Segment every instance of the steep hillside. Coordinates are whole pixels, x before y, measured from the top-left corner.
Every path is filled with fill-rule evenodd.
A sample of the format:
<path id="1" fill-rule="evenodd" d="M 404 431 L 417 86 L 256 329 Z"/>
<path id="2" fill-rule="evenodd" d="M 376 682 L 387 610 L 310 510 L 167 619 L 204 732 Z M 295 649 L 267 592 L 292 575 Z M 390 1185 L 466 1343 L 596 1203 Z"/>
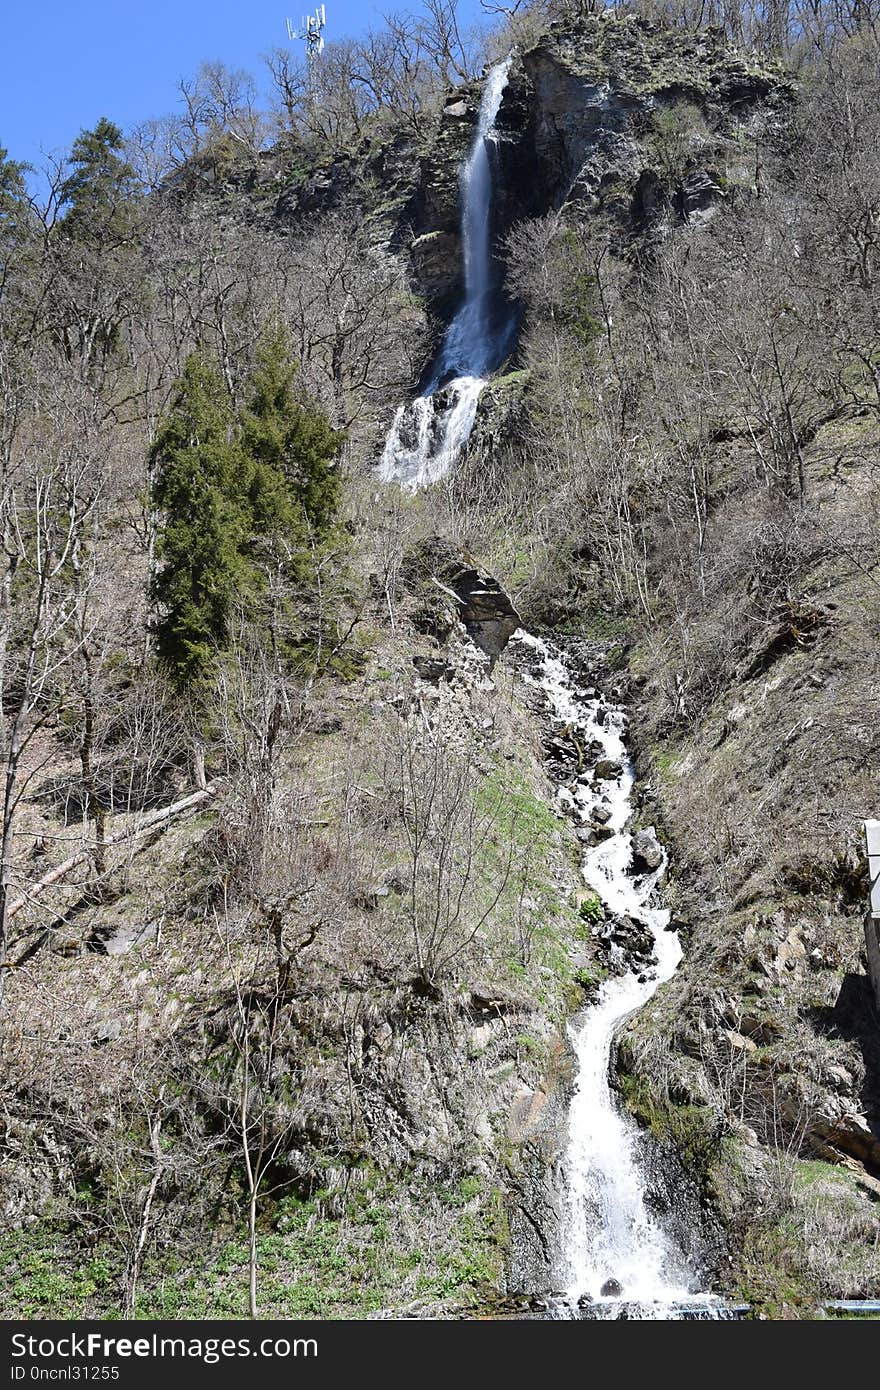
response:
<path id="1" fill-rule="evenodd" d="M 292 102 L 281 137 L 249 145 L 235 119 L 217 122 L 156 177 L 108 121 L 79 138 L 54 207 L 35 212 L 15 163 L 0 152 L 3 575 L 0 596 L 5 795 L 0 903 L 0 1195 L 3 1316 L 346 1316 L 541 1312 L 560 1275 L 568 1113 L 576 1073 L 568 1026 L 617 974 L 651 972 L 652 942 L 583 883 L 583 855 L 611 835 L 601 816 L 579 823 L 572 788 L 623 776 L 551 710 L 518 627 L 552 640 L 600 720 L 622 707 L 637 775 L 634 822 L 685 950 L 679 969 L 618 1032 L 611 1069 L 621 1102 L 639 1123 L 650 1210 L 686 1254 L 696 1281 L 769 1315 L 812 1314 L 825 1298 L 880 1296 L 880 1030 L 863 959 L 861 820 L 876 813 L 880 710 L 877 682 L 880 402 L 877 356 L 880 109 L 876 40 L 863 31 L 798 62 L 709 28 L 535 5 L 491 37 L 484 58 L 513 55 L 492 137 L 494 291 L 517 331 L 508 358 L 484 390 L 469 443 L 448 475 L 418 494 L 376 479 L 382 441 L 397 406 L 417 395 L 464 286 L 460 175 L 478 120 L 483 62 L 450 64 L 359 107 L 351 74 L 326 91 L 326 120 Z"/>

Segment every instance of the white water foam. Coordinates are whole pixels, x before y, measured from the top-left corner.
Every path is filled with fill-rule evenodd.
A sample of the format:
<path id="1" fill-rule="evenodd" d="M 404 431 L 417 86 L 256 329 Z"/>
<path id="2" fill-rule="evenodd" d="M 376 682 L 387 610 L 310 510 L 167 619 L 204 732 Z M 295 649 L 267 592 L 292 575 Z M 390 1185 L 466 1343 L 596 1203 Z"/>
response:
<path id="1" fill-rule="evenodd" d="M 398 408 L 388 435 L 379 468 L 379 475 L 385 481 L 397 481 L 406 488 L 416 491 L 437 481 L 447 473 L 467 441 L 473 428 L 479 398 L 486 384 L 485 379 L 475 376 L 462 376 L 451 381 L 442 391 L 430 392 Z"/>
<path id="2" fill-rule="evenodd" d="M 582 876 L 612 915 L 627 915 L 648 927 L 654 940 L 656 964 L 640 977 L 634 972 L 605 981 L 596 1004 L 577 1018 L 569 1031 L 577 1062 L 576 1087 L 571 1107 L 566 1161 L 567 1196 L 562 1235 L 567 1298 L 572 1309 L 582 1297 L 597 1303 L 605 1317 L 668 1318 L 676 1305 L 705 1304 L 706 1316 L 713 1317 L 711 1296 L 696 1294 L 684 1260 L 648 1209 L 637 1153 L 638 1128 L 620 1109 L 609 1083 L 610 1055 L 616 1030 L 624 1019 L 647 1002 L 661 984 L 672 976 L 683 954 L 676 934 L 668 930 L 669 913 L 654 903 L 656 886 L 665 866 L 642 876 L 633 875 L 629 824 L 634 773 L 623 738 L 624 712 L 579 693 L 561 655 L 541 640 L 519 630 L 513 639 L 530 648 L 538 659 L 537 674 L 527 678 L 542 689 L 557 724 L 575 729 L 583 746 L 598 742 L 601 752 L 569 788 L 561 788 L 557 798 L 568 814 L 585 823 L 600 803 L 609 814 L 610 837 L 584 854 Z M 620 763 L 622 774 L 614 780 L 596 780 L 591 773 L 599 757 Z M 602 1293 L 612 1279 L 620 1292 Z"/>

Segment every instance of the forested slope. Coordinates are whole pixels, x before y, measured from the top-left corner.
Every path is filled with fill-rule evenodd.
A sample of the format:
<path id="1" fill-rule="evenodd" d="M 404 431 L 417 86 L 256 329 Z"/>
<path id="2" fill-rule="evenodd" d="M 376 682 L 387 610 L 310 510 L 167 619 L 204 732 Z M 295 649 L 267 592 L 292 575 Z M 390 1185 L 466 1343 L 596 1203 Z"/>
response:
<path id="1" fill-rule="evenodd" d="M 520 656 L 500 649 L 516 622 L 558 639 L 586 680 L 626 700 L 641 786 L 640 822 L 659 825 L 670 849 L 667 898 L 686 945 L 681 970 L 623 1033 L 617 1059 L 621 1096 L 654 1137 L 658 1208 L 682 1173 L 700 1210 L 694 1244 L 714 1285 L 774 1310 L 878 1291 L 879 1031 L 863 961 L 861 819 L 876 812 L 878 749 L 878 232 L 880 213 L 878 38 L 869 11 L 593 10 L 559 4 L 523 7 L 464 37 L 446 5 L 327 51 L 316 92 L 287 53 L 274 55 L 275 112 L 260 112 L 246 78 L 211 65 L 183 88 L 182 114 L 124 134 L 108 118 L 83 134 L 37 198 L 12 150 L 0 162 L 0 496 L 4 817 L 0 893 L 0 1193 L 4 1315 L 359 1315 L 390 1307 L 484 1307 L 507 1288 L 545 1294 L 555 1213 L 548 1198 L 572 1078 L 565 1019 L 593 997 L 607 967 L 573 829 L 553 799 L 566 764 Z M 484 63 L 514 49 L 498 123 L 495 252 L 518 327 L 516 349 L 484 393 L 468 450 L 444 481 L 414 497 L 374 476 L 394 407 L 416 391 L 462 288 L 458 172 L 473 133 Z"/>

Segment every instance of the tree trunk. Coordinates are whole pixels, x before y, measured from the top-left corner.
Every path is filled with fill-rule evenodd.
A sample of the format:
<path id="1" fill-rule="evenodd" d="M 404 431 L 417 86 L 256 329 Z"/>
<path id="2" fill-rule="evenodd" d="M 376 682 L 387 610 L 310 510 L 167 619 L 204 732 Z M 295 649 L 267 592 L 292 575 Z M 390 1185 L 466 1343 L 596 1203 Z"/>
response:
<path id="1" fill-rule="evenodd" d="M 93 675 L 91 656 L 88 646 L 83 646 L 83 671 L 84 677 L 83 700 L 83 733 L 80 745 L 80 754 L 83 786 L 85 794 L 87 820 L 94 821 L 95 829 L 94 861 L 97 875 L 102 878 L 106 873 L 106 811 L 99 797 L 94 771 L 93 760 L 95 713 Z"/>
<path id="2" fill-rule="evenodd" d="M 216 788 L 208 787 L 203 790 L 193 793 L 168 807 L 149 815 L 137 826 L 106 838 L 104 843 L 106 848 L 135 838 L 174 816 L 196 807 L 213 796 Z M 90 849 L 82 849 L 56 866 L 25 893 L 5 908 L 5 918 L 7 922 L 42 892 L 88 859 L 91 853 Z M 5 885 L 0 881 L 0 893 Z"/>
<path id="3" fill-rule="evenodd" d="M 205 750 L 204 745 L 199 738 L 195 738 L 193 746 L 192 764 L 193 768 L 193 779 L 197 788 L 201 791 L 205 791 L 207 786 L 205 767 Z"/>
<path id="4" fill-rule="evenodd" d="M 255 1186 L 252 1184 L 250 1193 L 249 1208 L 249 1315 L 253 1319 L 258 1318 L 257 1297 L 257 1262 L 256 1239 L 256 1213 L 257 1195 Z"/>

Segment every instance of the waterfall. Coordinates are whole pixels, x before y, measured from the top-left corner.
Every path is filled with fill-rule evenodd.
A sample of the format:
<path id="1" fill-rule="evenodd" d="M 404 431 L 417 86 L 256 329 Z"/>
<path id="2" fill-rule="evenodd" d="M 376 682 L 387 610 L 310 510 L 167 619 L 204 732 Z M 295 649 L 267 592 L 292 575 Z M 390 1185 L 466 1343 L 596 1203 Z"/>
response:
<path id="1" fill-rule="evenodd" d="M 607 979 L 596 1004 L 577 1018 L 570 1029 L 577 1070 L 565 1164 L 567 1188 L 562 1235 L 568 1317 L 585 1300 L 606 1316 L 669 1317 L 680 1304 L 698 1305 L 703 1316 L 718 1316 L 710 1295 L 696 1294 L 684 1259 L 650 1211 L 638 1155 L 639 1129 L 620 1109 L 608 1080 L 615 1030 L 628 1015 L 645 1004 L 676 968 L 682 952 L 676 935 L 668 930 L 669 914 L 654 901 L 663 865 L 649 873 L 635 874 L 629 825 L 634 774 L 623 737 L 625 718 L 623 712 L 579 691 L 562 657 L 549 644 L 520 630 L 512 640 L 530 648 L 536 674 L 526 677 L 542 688 L 555 721 L 575 731 L 583 747 L 595 746 L 620 769 L 618 777 L 600 781 L 593 776 L 596 761 L 558 794 L 562 808 L 584 825 L 598 808 L 609 835 L 585 854 L 581 872 L 610 915 L 625 916 L 647 929 L 654 944 L 653 965 Z M 511 325 L 493 322 L 495 303 L 491 239 L 492 173 L 491 144 L 511 59 L 492 68 L 485 82 L 476 137 L 461 175 L 465 297 L 443 340 L 427 390 L 413 401 L 399 407 L 386 440 L 378 474 L 415 491 L 441 478 L 455 461 L 473 426 L 480 394 L 507 351 Z"/>
<path id="2" fill-rule="evenodd" d="M 668 930 L 669 913 L 655 904 L 655 891 L 664 866 L 640 876 L 633 874 L 630 823 L 634 773 L 623 738 L 625 719 L 622 711 L 579 693 L 563 659 L 545 642 L 521 631 L 513 639 L 532 649 L 537 673 L 528 678 L 543 690 L 555 723 L 576 731 L 581 747 L 601 747 L 593 763 L 557 794 L 562 810 L 586 824 L 601 802 L 609 837 L 585 853 L 581 868 L 585 883 L 597 893 L 609 914 L 625 915 L 648 928 L 654 941 L 655 964 L 648 970 L 608 978 L 595 1005 L 576 1018 L 569 1032 L 577 1067 L 565 1163 L 567 1184 L 561 1246 L 569 1310 L 581 1300 L 595 1302 L 605 1316 L 671 1317 L 682 1304 L 703 1306 L 707 1317 L 719 1315 L 710 1295 L 696 1294 L 684 1260 L 648 1208 L 638 1154 L 639 1128 L 619 1107 L 609 1081 L 610 1056 L 616 1029 L 628 1015 L 645 1004 L 674 971 L 682 955 L 677 936 Z M 591 775 L 598 759 L 610 759 L 622 769 L 616 779 L 598 781 Z"/>
<path id="3" fill-rule="evenodd" d="M 413 491 L 438 480 L 448 471 L 471 433 L 481 392 L 489 375 L 503 360 L 510 337 L 510 323 L 493 324 L 494 283 L 491 248 L 492 179 L 491 143 L 511 63 L 511 57 L 491 68 L 485 80 L 475 140 L 461 174 L 462 238 L 464 252 L 465 294 L 463 304 L 448 327 L 425 393 L 398 408 L 387 436 L 378 473 L 386 481 L 396 480 Z"/>

